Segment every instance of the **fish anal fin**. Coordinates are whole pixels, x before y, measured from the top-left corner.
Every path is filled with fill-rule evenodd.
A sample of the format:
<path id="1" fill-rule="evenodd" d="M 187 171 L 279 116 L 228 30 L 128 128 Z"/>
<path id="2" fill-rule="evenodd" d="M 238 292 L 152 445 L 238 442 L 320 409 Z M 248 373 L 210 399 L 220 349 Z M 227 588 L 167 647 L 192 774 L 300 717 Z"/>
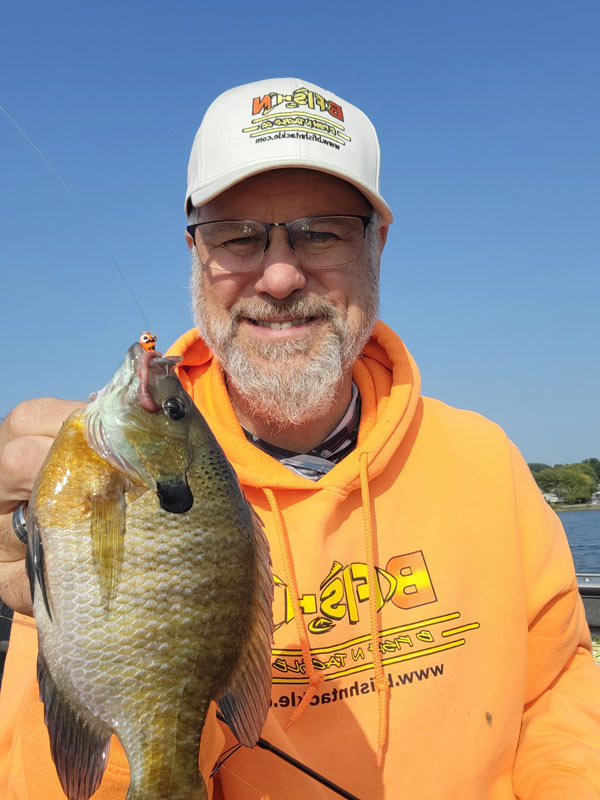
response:
<path id="1" fill-rule="evenodd" d="M 248 636 L 233 673 L 219 701 L 219 707 L 227 723 L 240 742 L 245 746 L 253 747 L 260 736 L 269 708 L 271 696 L 271 646 L 273 638 L 273 623 L 272 608 L 274 591 L 269 548 L 260 518 L 252 510 L 252 520 L 256 552 L 256 573 Z"/>
<path id="2" fill-rule="evenodd" d="M 92 494 L 90 498 L 90 516 L 93 557 L 99 577 L 104 608 L 107 616 L 111 610 L 114 600 L 123 562 L 126 525 L 126 508 L 125 487 L 121 481 L 115 480 L 110 483 L 102 493 Z"/>
<path id="3" fill-rule="evenodd" d="M 40 698 L 44 705 L 44 718 L 49 733 L 51 754 L 56 767 L 58 777 L 64 792 L 69 800 L 88 800 L 99 786 L 107 764 L 110 745 L 111 731 L 107 726 L 76 708 L 61 694 L 49 672 L 42 654 L 39 654 L 37 668 Z"/>

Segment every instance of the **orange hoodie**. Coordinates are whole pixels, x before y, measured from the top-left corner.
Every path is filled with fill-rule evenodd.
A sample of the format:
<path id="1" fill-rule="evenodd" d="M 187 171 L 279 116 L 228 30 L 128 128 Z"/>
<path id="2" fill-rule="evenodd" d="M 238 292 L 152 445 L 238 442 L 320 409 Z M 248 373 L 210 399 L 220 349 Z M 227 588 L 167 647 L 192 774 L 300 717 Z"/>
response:
<path id="1" fill-rule="evenodd" d="M 558 519 L 543 500 L 521 456 L 498 427 L 474 413 L 457 410 L 420 395 L 418 370 L 405 347 L 390 329 L 379 322 L 353 373 L 361 395 L 362 411 L 357 448 L 317 483 L 297 475 L 247 441 L 232 410 L 220 369 L 194 330 L 184 335 L 170 351 L 185 356 L 178 374 L 206 417 L 237 472 L 248 498 L 264 521 L 271 545 L 275 586 L 272 708 L 262 736 L 362 800 L 416 795 L 427 800 L 567 800 L 600 798 L 600 671 L 592 660 L 590 640 L 568 546 Z M 35 644 L 33 627 L 14 625 L 0 701 L 0 797 L 10 800 L 62 799 L 51 761 L 34 676 Z M 306 800 L 338 796 L 265 750 L 241 748 L 223 763 L 211 786 L 214 800 Z M 110 762 L 95 800 L 123 800 L 127 784 L 126 759 L 114 739 Z M 231 737 L 212 717 L 206 723 L 199 761 L 205 775 Z"/>

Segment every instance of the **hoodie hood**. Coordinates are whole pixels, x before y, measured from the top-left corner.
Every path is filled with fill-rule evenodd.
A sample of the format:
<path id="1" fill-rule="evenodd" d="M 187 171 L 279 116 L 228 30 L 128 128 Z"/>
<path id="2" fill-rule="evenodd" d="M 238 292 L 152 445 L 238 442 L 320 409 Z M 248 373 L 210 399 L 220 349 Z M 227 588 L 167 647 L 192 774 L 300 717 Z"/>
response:
<path id="1" fill-rule="evenodd" d="M 263 488 L 316 490 L 325 487 L 346 493 L 360 487 L 360 453 L 367 453 L 367 468 L 370 479 L 380 474 L 398 447 L 413 419 L 420 400 L 420 376 L 414 360 L 397 335 L 384 323 L 378 322 L 353 369 L 353 379 L 361 394 L 361 419 L 356 449 L 316 483 L 293 472 L 247 441 L 230 402 L 221 368 L 213 354 L 195 329 L 188 331 L 175 342 L 166 355 L 184 357 L 177 369 L 182 384 L 203 412 L 209 424 L 231 461 L 242 484 Z"/>

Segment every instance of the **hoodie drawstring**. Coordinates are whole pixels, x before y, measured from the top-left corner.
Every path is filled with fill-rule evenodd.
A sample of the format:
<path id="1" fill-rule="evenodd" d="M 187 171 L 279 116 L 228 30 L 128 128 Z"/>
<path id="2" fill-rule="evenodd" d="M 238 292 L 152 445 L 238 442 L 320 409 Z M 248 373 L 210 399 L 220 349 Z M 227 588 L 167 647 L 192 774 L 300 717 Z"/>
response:
<path id="1" fill-rule="evenodd" d="M 377 767 L 381 767 L 383 763 L 388 727 L 390 687 L 384 673 L 381 652 L 379 646 L 379 629 L 377 611 L 378 587 L 375 563 L 375 545 L 368 477 L 368 452 L 362 452 L 359 459 L 361 496 L 367 567 L 370 633 L 374 672 L 374 680 L 378 695 Z M 323 680 L 323 675 L 316 672 L 312 659 L 306 626 L 301 608 L 289 537 L 273 491 L 265 486 L 264 491 L 273 514 L 275 528 L 280 547 L 285 574 L 285 579 L 288 587 L 306 672 L 309 679 L 309 685 L 299 705 L 295 708 L 284 729 L 285 732 L 305 711 Z"/>
<path id="2" fill-rule="evenodd" d="M 286 584 L 288 585 L 298 635 L 306 671 L 309 679 L 309 686 L 300 703 L 290 717 L 284 729 L 285 732 L 304 712 L 310 703 L 323 680 L 323 675 L 316 672 L 312 659 L 307 631 L 299 600 L 299 595 L 288 533 L 283 522 L 282 516 L 273 491 L 265 486 L 264 491 L 273 514 L 276 533 L 279 543 L 284 567 Z"/>
<path id="3" fill-rule="evenodd" d="M 379 645 L 379 630 L 377 612 L 377 590 L 378 586 L 375 565 L 375 547 L 368 477 L 368 452 L 361 452 L 359 462 L 364 534 L 367 564 L 369 611 L 371 643 L 375 682 L 379 701 L 377 745 L 378 743 L 377 766 L 381 768 L 384 758 L 384 751 L 387 737 L 390 687 L 383 670 L 382 657 Z"/>

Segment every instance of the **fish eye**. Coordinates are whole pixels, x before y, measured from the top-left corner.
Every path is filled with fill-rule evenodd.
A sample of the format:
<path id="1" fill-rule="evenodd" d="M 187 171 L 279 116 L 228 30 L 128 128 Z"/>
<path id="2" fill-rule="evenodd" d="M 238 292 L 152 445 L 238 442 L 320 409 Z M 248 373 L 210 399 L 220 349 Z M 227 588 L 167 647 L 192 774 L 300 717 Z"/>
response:
<path id="1" fill-rule="evenodd" d="M 187 410 L 185 403 L 179 396 L 169 396 L 163 401 L 162 405 L 163 411 L 167 417 L 174 421 L 178 421 L 182 419 L 186 416 Z"/>

